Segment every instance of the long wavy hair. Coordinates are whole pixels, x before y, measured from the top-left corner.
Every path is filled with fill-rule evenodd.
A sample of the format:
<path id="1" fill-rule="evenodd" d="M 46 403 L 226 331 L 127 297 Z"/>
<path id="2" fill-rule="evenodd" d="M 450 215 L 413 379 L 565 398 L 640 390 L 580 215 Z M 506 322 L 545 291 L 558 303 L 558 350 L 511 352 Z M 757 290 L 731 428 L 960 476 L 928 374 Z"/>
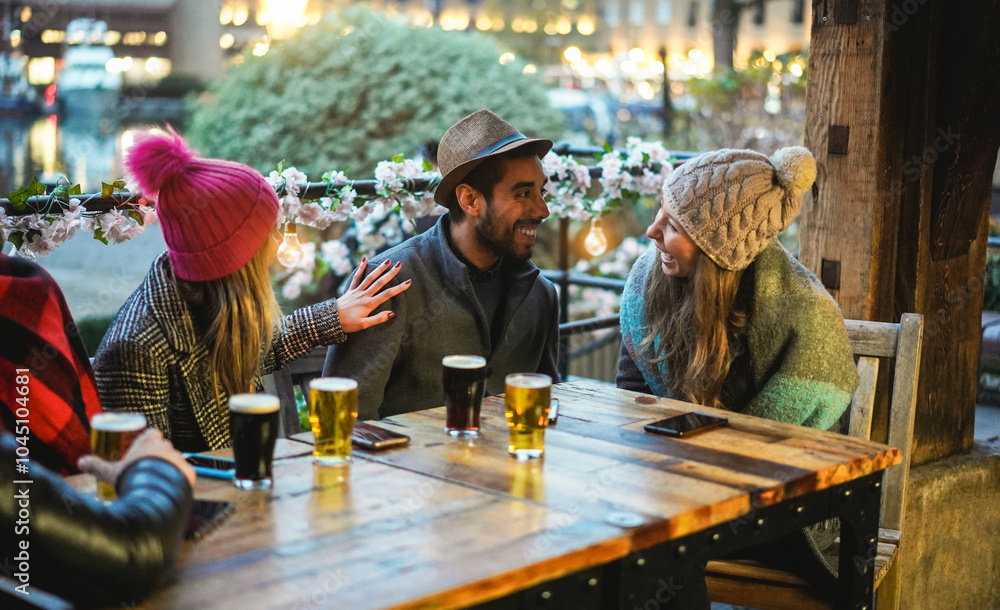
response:
<path id="1" fill-rule="evenodd" d="M 272 339 L 274 330 L 282 324 L 282 314 L 270 284 L 268 243 L 271 237 L 242 268 L 216 280 L 190 282 L 174 277 L 180 293 L 192 310 L 195 323 L 208 349 L 211 382 L 217 404 L 221 404 L 220 390 L 229 395 L 250 391 L 258 377 L 261 359 Z"/>
<path id="2" fill-rule="evenodd" d="M 733 359 L 729 339 L 746 324 L 747 313 L 739 298 L 743 272 L 723 269 L 703 253 L 698 257 L 690 277 L 676 277 L 664 275 L 659 264 L 653 266 L 646 295 L 646 323 L 640 348 L 651 355 L 652 363 L 666 362 L 670 384 L 675 397 L 706 406 L 722 408 L 721 389 Z M 657 336 L 661 339 L 654 349 Z"/>

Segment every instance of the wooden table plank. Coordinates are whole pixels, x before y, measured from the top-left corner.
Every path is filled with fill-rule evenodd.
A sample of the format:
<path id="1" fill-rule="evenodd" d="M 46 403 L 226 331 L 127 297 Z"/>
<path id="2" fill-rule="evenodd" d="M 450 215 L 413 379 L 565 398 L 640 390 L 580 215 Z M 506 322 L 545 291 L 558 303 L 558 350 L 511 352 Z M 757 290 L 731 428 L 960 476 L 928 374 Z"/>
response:
<path id="1" fill-rule="evenodd" d="M 200 541 L 186 545 L 177 582 L 148 601 L 149 607 L 244 607 L 306 605 L 353 608 L 424 607 L 452 608 L 482 602 L 562 575 L 618 559 L 626 554 L 629 546 L 620 529 L 546 507 L 423 476 L 372 461 L 357 460 L 347 468 L 316 467 L 308 457 L 276 461 L 273 492 L 242 492 L 226 482 L 199 479 L 196 496 L 236 502 L 234 514 Z"/>
<path id="2" fill-rule="evenodd" d="M 644 524 L 633 533 L 647 544 L 676 538 L 737 518 L 752 510 L 858 478 L 899 461 L 899 453 L 894 448 L 827 432 L 790 425 L 585 383 L 555 385 L 552 396 L 560 399 L 560 421 L 546 431 L 546 457 L 529 477 L 506 453 L 507 436 L 502 397 L 489 397 L 483 403 L 480 439 L 453 439 L 444 434 L 444 408 L 391 417 L 380 423 L 412 436 L 410 446 L 383 452 L 355 451 L 356 456 L 540 504 L 603 522 L 613 512 L 634 513 Z M 683 440 L 648 434 L 641 427 L 647 423 L 694 409 L 728 416 L 731 425 Z M 302 433 L 295 440 L 311 443 L 311 433 Z"/>

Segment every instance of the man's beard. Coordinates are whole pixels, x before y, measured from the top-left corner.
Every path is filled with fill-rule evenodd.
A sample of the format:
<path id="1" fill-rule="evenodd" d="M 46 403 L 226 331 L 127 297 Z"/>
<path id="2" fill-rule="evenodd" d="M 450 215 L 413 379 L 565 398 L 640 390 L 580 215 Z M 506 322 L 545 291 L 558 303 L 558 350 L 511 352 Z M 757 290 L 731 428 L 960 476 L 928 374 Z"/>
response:
<path id="1" fill-rule="evenodd" d="M 481 247 L 495 256 L 514 262 L 521 263 L 528 261 L 531 257 L 533 252 L 533 244 L 528 244 L 522 253 L 517 251 L 516 232 L 520 226 L 537 226 L 538 223 L 520 220 L 510 227 L 502 227 L 497 217 L 493 213 L 492 208 L 488 203 L 484 220 L 475 226 L 475 232 L 476 240 Z"/>

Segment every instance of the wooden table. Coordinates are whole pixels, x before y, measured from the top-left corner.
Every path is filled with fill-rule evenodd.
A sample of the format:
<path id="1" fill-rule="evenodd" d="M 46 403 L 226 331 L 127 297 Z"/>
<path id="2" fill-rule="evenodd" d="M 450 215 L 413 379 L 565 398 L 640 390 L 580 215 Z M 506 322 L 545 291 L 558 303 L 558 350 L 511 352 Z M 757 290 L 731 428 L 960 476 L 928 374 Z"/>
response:
<path id="1" fill-rule="evenodd" d="M 177 582 L 148 601 L 152 607 L 261 606 L 372 608 L 408 607 L 435 608 L 461 607 L 490 602 L 489 607 L 638 607 L 663 595 L 664 582 L 686 566 L 773 538 L 833 516 L 841 517 L 841 607 L 870 607 L 882 470 L 899 461 L 898 451 L 885 445 L 730 413 L 730 425 L 682 441 L 644 433 L 643 424 L 695 408 L 691 405 L 584 383 L 570 383 L 552 389 L 561 404 L 559 423 L 547 431 L 545 460 L 521 463 L 509 458 L 502 399 L 484 400 L 481 439 L 452 439 L 444 434 L 444 408 L 393 417 L 382 422 L 411 436 L 410 446 L 374 453 L 358 449 L 349 470 L 314 467 L 307 456 L 277 460 L 273 492 L 242 492 L 223 482 L 200 480 L 195 495 L 238 502 L 237 511 L 214 532 L 186 549 Z M 309 442 L 309 432 L 292 438 Z"/>

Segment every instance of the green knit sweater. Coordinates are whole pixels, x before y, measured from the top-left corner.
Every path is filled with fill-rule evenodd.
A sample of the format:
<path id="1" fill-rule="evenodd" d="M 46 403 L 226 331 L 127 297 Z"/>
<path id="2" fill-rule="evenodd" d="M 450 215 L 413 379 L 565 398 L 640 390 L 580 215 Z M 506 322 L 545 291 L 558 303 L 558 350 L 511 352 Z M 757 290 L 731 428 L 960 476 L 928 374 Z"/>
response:
<path id="1" fill-rule="evenodd" d="M 858 377 L 839 308 L 814 275 L 788 253 L 776 239 L 749 266 L 746 279 L 752 283 L 747 325 L 738 346 L 735 341 L 731 347 L 737 355 L 725 382 L 721 399 L 727 409 L 759 417 L 822 429 L 830 429 L 844 412 L 858 383 Z M 651 247 L 633 266 L 626 285 L 621 308 L 623 342 L 618 381 L 619 388 L 638 389 L 643 385 L 653 394 L 678 398 L 671 391 L 666 363 L 649 363 L 648 353 L 639 353 L 645 324 L 645 294 L 651 272 L 659 272 L 656 249 Z"/>

